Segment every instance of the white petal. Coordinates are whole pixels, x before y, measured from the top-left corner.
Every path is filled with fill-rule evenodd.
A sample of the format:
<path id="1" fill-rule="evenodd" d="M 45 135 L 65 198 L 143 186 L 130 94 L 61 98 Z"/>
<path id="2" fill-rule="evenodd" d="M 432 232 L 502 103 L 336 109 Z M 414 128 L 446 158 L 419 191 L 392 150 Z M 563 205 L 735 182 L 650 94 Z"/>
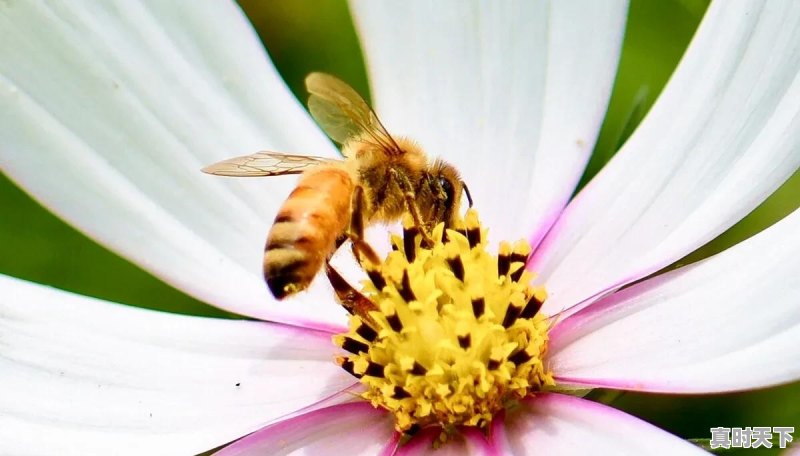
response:
<path id="1" fill-rule="evenodd" d="M 219 320 L 174 315 L 121 306 L 60 291 L 0 275 L 0 391 L 0 454 L 52 455 L 87 454 L 175 455 L 200 453 L 247 434 L 277 418 L 320 401 L 352 385 L 352 379 L 333 363 L 334 348 L 327 333 L 262 322 Z M 342 394 L 338 401 L 349 400 L 350 394 Z"/>
<path id="2" fill-rule="evenodd" d="M 779 453 L 783 456 L 796 456 L 800 455 L 800 445 L 793 445 L 786 450 Z"/>
<path id="3" fill-rule="evenodd" d="M 174 2 L 74 2 L 50 4 L 38 1 L 14 2 L 0 7 L 0 136 L 4 137 L 0 155 L 1 169 L 45 206 L 96 240 L 182 290 L 219 307 L 246 315 L 283 321 L 296 321 L 314 301 L 279 306 L 269 298 L 260 272 L 264 240 L 271 219 L 294 179 L 234 180 L 201 174 L 200 167 L 221 159 L 267 149 L 316 154 L 334 153 L 331 147 L 281 81 L 239 8 L 227 1 L 199 2 L 182 1 Z M 322 320 L 336 321 L 329 306 L 318 305 L 311 313 Z"/>
<path id="4" fill-rule="evenodd" d="M 612 161 L 601 172 L 568 207 L 533 257 L 531 266 L 546 283 L 550 297 L 544 308 L 549 315 L 659 270 L 717 236 L 757 206 L 797 169 L 800 163 L 800 53 L 800 3 L 791 1 L 713 2 L 678 69 L 643 123 Z"/>
<path id="5" fill-rule="evenodd" d="M 768 386 L 800 379 L 800 286 L 797 276 L 800 266 L 800 209 L 758 235 L 706 260 L 645 281 L 597 302 L 565 320 L 553 329 L 550 348 L 551 366 L 560 382 L 648 391 L 688 393 L 721 392 Z"/>
<path id="6" fill-rule="evenodd" d="M 256 432 L 214 454 L 216 456 L 252 456 L 298 454 L 319 455 L 391 455 L 396 444 L 394 427 L 391 415 L 380 409 L 375 408 L 367 402 L 361 401 L 321 409 L 280 422 Z"/>
<path id="7" fill-rule="evenodd" d="M 604 116 L 618 62 L 628 2 L 558 1 L 524 1 L 514 2 L 412 1 L 376 2 L 352 1 L 355 22 L 361 35 L 377 110 L 390 132 L 413 137 L 431 154 L 452 162 L 461 170 L 481 214 L 491 228 L 492 240 L 530 237 L 536 243 L 551 225 L 567 201 L 579 179 L 594 144 Z"/>
<path id="8" fill-rule="evenodd" d="M 557 455 L 611 454 L 620 455 L 667 454 L 671 455 L 694 454 L 707 454 L 700 449 L 644 421 L 607 406 L 579 398 L 558 394 L 543 394 L 522 403 L 519 412 L 505 419 L 505 426 L 501 423 L 493 428 L 493 437 L 502 444 L 500 454 L 521 456 L 534 454 Z"/>

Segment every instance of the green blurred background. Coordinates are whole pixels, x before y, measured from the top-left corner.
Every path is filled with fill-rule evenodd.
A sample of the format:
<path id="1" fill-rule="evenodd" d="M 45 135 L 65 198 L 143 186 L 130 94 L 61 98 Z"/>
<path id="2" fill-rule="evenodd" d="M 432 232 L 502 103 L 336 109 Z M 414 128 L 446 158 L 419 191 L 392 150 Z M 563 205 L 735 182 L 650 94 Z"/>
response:
<path id="1" fill-rule="evenodd" d="M 99 246 L 53 216 L 18 189 L 3 176 L 0 180 L 0 205 L 6 215 L 5 223 L 0 224 L 0 272 L 105 299 L 172 312 L 221 317 L 234 317 L 190 298 Z M 632 0 L 620 67 L 607 117 L 582 185 L 604 165 L 646 113 L 674 69 L 707 7 L 707 0 Z M 290 0 L 276 1 L 241 0 L 240 4 L 252 21 L 276 66 L 298 98 L 304 100 L 303 78 L 311 71 L 325 71 L 336 75 L 352 84 L 360 93 L 369 94 L 363 60 L 346 3 L 341 0 Z M 710 426 L 796 426 L 796 439 L 800 439 L 800 383 L 755 392 L 697 397 L 656 395 L 595 391 L 592 395 L 686 438 L 707 440 Z M 783 217 L 800 205 L 800 174 L 796 174 L 748 217 L 700 250 L 679 261 L 677 265 L 686 264 L 718 252 L 756 233 Z M 776 450 L 731 450 L 723 453 L 771 454 Z M 755 302 L 753 312 L 759 311 Z"/>

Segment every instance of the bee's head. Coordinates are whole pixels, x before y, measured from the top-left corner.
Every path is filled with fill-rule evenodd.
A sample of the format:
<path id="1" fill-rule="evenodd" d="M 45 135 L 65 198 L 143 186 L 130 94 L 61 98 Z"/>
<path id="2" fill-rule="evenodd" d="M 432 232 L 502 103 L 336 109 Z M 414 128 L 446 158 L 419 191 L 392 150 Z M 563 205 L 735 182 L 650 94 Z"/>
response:
<path id="1" fill-rule="evenodd" d="M 440 220 L 445 222 L 446 227 L 451 228 L 461 225 L 460 209 L 462 198 L 462 194 L 466 194 L 469 207 L 472 207 L 473 202 L 469 191 L 455 167 L 441 160 L 436 160 L 431 167 L 430 175 L 433 179 L 438 195 L 435 202 L 436 208 L 435 212 Z"/>

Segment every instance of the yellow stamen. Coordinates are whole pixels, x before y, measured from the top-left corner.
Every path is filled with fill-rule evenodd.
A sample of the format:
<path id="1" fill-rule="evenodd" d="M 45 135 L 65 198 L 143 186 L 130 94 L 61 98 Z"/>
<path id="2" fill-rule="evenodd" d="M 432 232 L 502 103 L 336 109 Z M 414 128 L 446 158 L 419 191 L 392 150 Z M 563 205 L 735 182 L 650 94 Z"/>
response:
<path id="1" fill-rule="evenodd" d="M 555 383 L 542 361 L 547 349 L 549 321 L 537 312 L 546 298 L 545 288 L 530 285 L 534 275 L 524 267 L 531 248 L 525 241 L 501 243 L 497 256 L 486 251 L 486 229 L 481 226 L 476 212 L 470 208 L 466 216 L 464 231 L 445 230 L 440 223 L 432 232 L 433 246 L 423 246 L 409 216 L 404 221 L 404 237 L 392 236 L 395 248 L 382 263 L 370 266 L 362 293 L 376 305 L 367 318 L 352 315 L 348 333 L 334 337 L 334 343 L 352 353 L 336 361 L 368 387 L 362 396 L 377 407 L 382 407 L 394 414 L 396 430 L 403 432 L 433 424 L 448 429 L 457 426 L 486 427 L 495 415 L 518 400 Z"/>

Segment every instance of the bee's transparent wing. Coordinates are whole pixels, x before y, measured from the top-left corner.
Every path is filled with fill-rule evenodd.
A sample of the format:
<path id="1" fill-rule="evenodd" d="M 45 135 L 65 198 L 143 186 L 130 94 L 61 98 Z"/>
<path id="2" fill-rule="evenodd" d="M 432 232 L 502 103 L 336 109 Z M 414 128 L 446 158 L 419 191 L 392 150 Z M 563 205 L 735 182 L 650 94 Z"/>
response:
<path id="1" fill-rule="evenodd" d="M 335 162 L 339 160 L 327 158 L 303 155 L 297 155 L 265 151 L 261 151 L 254 154 L 232 158 L 201 168 L 204 173 L 222 176 L 243 177 L 272 176 L 303 173 L 306 169 L 325 163 Z"/>
<path id="2" fill-rule="evenodd" d="M 388 154 L 398 154 L 402 152 L 394 140 L 382 125 L 374 112 L 358 93 L 344 82 L 330 75 L 316 72 L 308 75 L 305 82 L 310 95 L 308 102 L 309 109 L 313 117 L 330 138 L 339 143 L 343 143 L 354 137 L 371 142 L 383 149 Z"/>

